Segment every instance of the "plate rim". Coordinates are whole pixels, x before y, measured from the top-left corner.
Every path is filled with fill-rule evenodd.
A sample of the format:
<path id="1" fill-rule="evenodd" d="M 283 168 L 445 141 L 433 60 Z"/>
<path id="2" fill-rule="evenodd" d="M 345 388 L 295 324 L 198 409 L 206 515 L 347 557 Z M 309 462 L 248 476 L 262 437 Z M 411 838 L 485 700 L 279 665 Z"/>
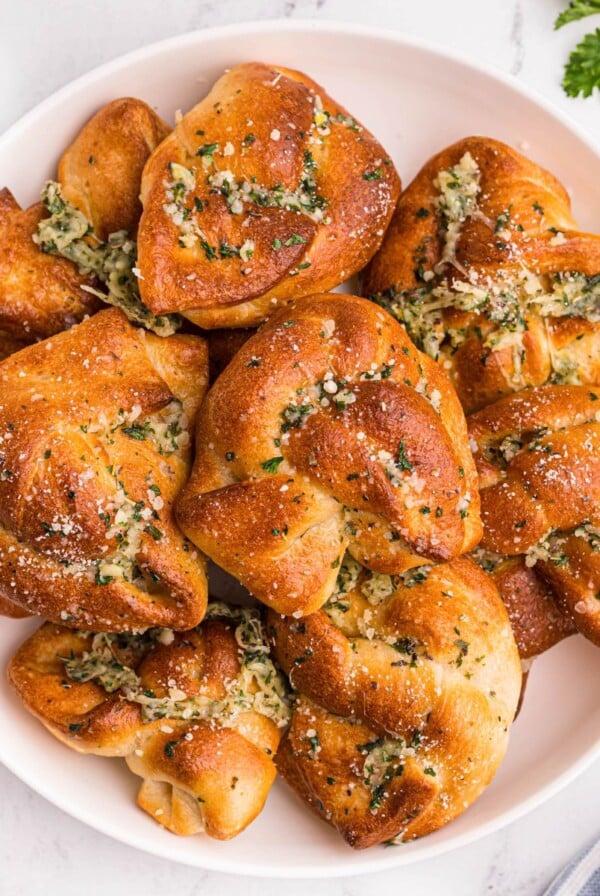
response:
<path id="1" fill-rule="evenodd" d="M 231 36 L 244 36 L 264 32 L 301 32 L 364 37 L 423 51 L 487 77 L 531 101 L 573 134 L 600 160 L 600 148 L 589 131 L 545 96 L 516 77 L 496 67 L 423 38 L 413 36 L 401 30 L 327 18 L 290 19 L 278 17 L 201 28 L 149 43 L 102 63 L 63 85 L 34 106 L 7 128 L 0 137 L 0 152 L 4 151 L 24 131 L 51 113 L 53 108 L 107 75 L 113 74 L 170 49 L 219 40 Z M 141 851 L 185 866 L 232 875 L 268 879 L 327 879 L 358 876 L 417 863 L 465 847 L 507 826 L 554 797 L 587 769 L 600 755 L 600 733 L 596 741 L 570 766 L 551 782 L 501 814 L 450 840 L 428 846 L 425 837 L 419 851 L 402 854 L 400 845 L 392 860 L 383 857 L 383 849 L 374 853 L 360 865 L 350 866 L 347 872 L 340 872 L 341 858 L 334 863 L 291 866 L 285 874 L 267 865 L 237 859 L 235 869 L 228 868 L 225 854 L 198 855 L 198 859 L 170 855 L 167 836 L 164 848 L 145 843 L 143 836 L 127 831 L 113 831 L 111 822 L 97 819 L 85 809 L 73 808 L 66 797 L 49 795 L 51 788 L 33 778 L 0 749 L 0 763 L 36 793 L 69 816 L 108 837 Z"/>
<path id="2" fill-rule="evenodd" d="M 137 849 L 144 853 L 188 867 L 235 876 L 280 880 L 311 880 L 343 878 L 394 870 L 400 867 L 412 865 L 459 850 L 497 832 L 530 813 L 557 795 L 584 772 L 600 754 L 600 734 L 595 743 L 571 766 L 549 784 L 518 804 L 474 829 L 445 842 L 428 845 L 425 837 L 420 843 L 425 844 L 419 852 L 401 854 L 402 844 L 398 845 L 397 861 L 383 858 L 383 848 L 376 853 L 382 858 L 371 857 L 359 866 L 349 866 L 349 873 L 340 873 L 337 859 L 335 865 L 313 863 L 310 868 L 294 865 L 284 874 L 268 865 L 236 860 L 236 869 L 226 868 L 227 858 L 222 854 L 213 858 L 198 855 L 199 861 L 169 854 L 168 841 L 165 837 L 165 849 L 148 844 L 142 838 L 125 831 L 112 832 L 110 823 L 99 821 L 85 810 L 72 808 L 66 799 L 48 795 L 49 788 L 44 785 L 32 784 L 27 774 L 16 770 L 4 756 L 0 756 L 0 763 L 37 794 L 71 818 L 126 846 Z"/>
<path id="3" fill-rule="evenodd" d="M 201 28 L 156 41 L 119 55 L 91 69 L 60 87 L 23 114 L 0 135 L 0 150 L 39 116 L 43 116 L 55 104 L 111 71 L 117 71 L 160 51 L 193 43 L 202 36 L 208 41 L 218 39 L 233 34 L 255 33 L 268 30 L 281 31 L 306 31 L 364 36 L 399 45 L 404 45 L 431 53 L 490 77 L 529 99 L 557 119 L 580 139 L 600 158 L 600 150 L 591 133 L 570 115 L 534 88 L 524 83 L 517 77 L 491 64 L 483 62 L 443 46 L 434 41 L 410 35 L 399 29 L 339 21 L 335 19 L 291 19 L 278 17 Z"/>

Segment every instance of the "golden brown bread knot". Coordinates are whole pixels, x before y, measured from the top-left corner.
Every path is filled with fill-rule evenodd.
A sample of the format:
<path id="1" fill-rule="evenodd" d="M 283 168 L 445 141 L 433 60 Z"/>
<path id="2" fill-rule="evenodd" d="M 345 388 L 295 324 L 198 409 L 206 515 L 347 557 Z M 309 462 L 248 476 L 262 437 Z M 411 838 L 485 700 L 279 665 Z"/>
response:
<path id="1" fill-rule="evenodd" d="M 102 107 L 87 123 L 61 158 L 58 170 L 58 179 L 62 185 L 63 196 L 80 210 L 91 224 L 95 234 L 100 240 L 104 240 L 112 233 L 122 230 L 135 234 L 142 209 L 139 197 L 143 167 L 153 150 L 169 133 L 170 129 L 147 104 L 135 98 L 121 98 L 113 101 Z"/>
<path id="2" fill-rule="evenodd" d="M 23 211 L 7 188 L 0 190 L 0 328 L 10 337 L 24 344 L 48 337 L 77 323 L 98 307 L 97 299 L 84 290 L 84 286 L 92 284 L 92 278 L 79 274 L 76 266 L 70 261 L 43 253 L 32 238 L 44 213 L 40 202 Z"/>
<path id="3" fill-rule="evenodd" d="M 322 610 L 299 621 L 269 613 L 268 624 L 276 658 L 300 696 L 277 756 L 278 769 L 295 790 L 353 846 L 360 849 L 395 837 L 409 839 L 431 833 L 465 810 L 488 785 L 503 758 L 521 687 L 520 661 L 506 611 L 491 580 L 470 559 L 463 558 L 399 577 L 370 575 L 353 563 L 343 565 L 337 593 Z"/>
<path id="4" fill-rule="evenodd" d="M 210 619 L 197 629 L 175 635 L 167 629 L 153 629 L 143 636 L 80 633 L 47 622 L 20 647 L 9 665 L 9 680 L 24 704 L 56 737 L 78 752 L 124 757 L 130 769 L 143 779 L 136 801 L 160 824 L 177 834 L 193 834 L 203 830 L 211 837 L 227 839 L 236 835 L 259 814 L 276 775 L 273 760 L 287 712 L 271 718 L 255 697 L 265 696 L 247 668 L 249 662 L 265 664 L 265 653 L 252 653 L 252 644 L 238 643 L 240 629 L 226 619 Z"/>
<path id="5" fill-rule="evenodd" d="M 471 137 L 452 145 L 430 159 L 402 195 L 383 244 L 364 277 L 364 290 L 402 320 L 418 346 L 438 359 L 448 369 L 467 413 L 508 394 L 528 386 L 550 382 L 593 383 L 600 380 L 600 236 L 579 232 L 571 214 L 569 197 L 562 186 L 551 174 L 502 143 L 487 138 Z"/>
<path id="6" fill-rule="evenodd" d="M 481 482 L 482 517 L 484 522 L 483 547 L 502 555 L 525 555 L 526 565 L 534 567 L 552 589 L 561 605 L 572 617 L 578 630 L 600 645 L 600 388 L 579 386 L 544 386 L 507 397 L 469 417 L 469 433 L 476 449 L 475 455 Z"/>
<path id="7" fill-rule="evenodd" d="M 155 313 L 182 312 L 201 327 L 249 327 L 261 322 L 276 306 L 299 296 L 330 289 L 361 269 L 379 246 L 401 188 L 394 167 L 381 145 L 318 85 L 300 72 L 249 62 L 231 69 L 220 78 L 205 99 L 182 118 L 173 132 L 152 155 L 145 168 L 142 185 L 143 212 L 138 238 L 141 298 Z"/>
<path id="8" fill-rule="evenodd" d="M 481 536 L 477 483 L 462 412 L 452 387 L 439 367 L 413 347 L 400 324 L 372 303 L 356 297 L 326 294 L 298 300 L 271 318 L 240 350 L 209 392 L 198 419 L 196 456 L 192 474 L 177 503 L 178 523 L 190 539 L 218 564 L 238 578 L 258 599 L 281 612 L 302 615 L 317 609 L 331 594 L 345 549 L 368 566 L 384 572 L 399 572 L 430 561 L 449 559 L 473 547 Z"/>
<path id="9" fill-rule="evenodd" d="M 527 566 L 523 556 L 510 557 L 499 555 L 481 548 L 472 553 L 473 558 L 492 578 L 506 607 L 521 659 L 525 661 L 532 660 L 577 630 L 570 615 L 559 604 L 553 591 L 532 566 Z"/>
<path id="10" fill-rule="evenodd" d="M 82 627 L 120 630 L 160 624 L 185 629 L 198 623 L 206 608 L 206 584 L 203 560 L 190 547 L 172 519 L 172 502 L 190 471 L 190 427 L 207 385 L 206 343 L 198 337 L 180 336 L 164 339 L 132 327 L 119 310 L 106 310 L 70 330 L 9 357 L 0 364 L 0 595 L 33 613 Z"/>

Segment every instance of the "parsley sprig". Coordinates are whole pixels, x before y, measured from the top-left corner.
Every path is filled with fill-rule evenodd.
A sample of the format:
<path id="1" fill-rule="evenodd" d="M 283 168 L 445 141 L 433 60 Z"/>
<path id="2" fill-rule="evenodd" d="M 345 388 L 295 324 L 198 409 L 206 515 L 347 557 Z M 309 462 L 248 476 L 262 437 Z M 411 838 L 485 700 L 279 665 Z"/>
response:
<path id="1" fill-rule="evenodd" d="M 600 87 L 600 27 L 593 32 L 587 34 L 571 53 L 568 63 L 565 68 L 565 72 L 562 84 L 566 94 L 574 98 L 580 94 L 584 97 L 590 97 L 595 87 Z"/>
<path id="2" fill-rule="evenodd" d="M 600 87 L 600 27 L 586 35 L 576 46 L 572 52 L 566 65 L 562 85 L 565 92 L 568 96 L 575 97 L 579 96 L 588 97 L 593 93 L 595 87 Z M 555 29 L 559 29 L 565 25 L 594 14 L 600 14 L 600 0 L 571 0 L 568 6 L 557 18 L 554 25 Z"/>
<path id="3" fill-rule="evenodd" d="M 593 14 L 600 13 L 600 0 L 572 0 L 567 7 L 557 18 L 554 26 L 556 30 L 571 22 L 578 20 Z"/>

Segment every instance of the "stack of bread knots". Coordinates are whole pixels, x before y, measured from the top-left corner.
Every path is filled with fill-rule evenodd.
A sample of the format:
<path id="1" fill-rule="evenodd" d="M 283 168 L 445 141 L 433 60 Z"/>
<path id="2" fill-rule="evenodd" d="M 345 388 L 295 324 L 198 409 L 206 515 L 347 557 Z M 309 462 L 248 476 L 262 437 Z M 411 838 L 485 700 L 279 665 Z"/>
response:
<path id="1" fill-rule="evenodd" d="M 0 614 L 46 619 L 14 655 L 8 676 L 23 704 L 60 740 L 80 752 L 119 757 L 143 780 L 137 803 L 169 831 L 228 839 L 243 830 L 261 810 L 277 773 L 355 849 L 422 836 L 451 821 L 483 793 L 505 756 L 527 662 L 576 630 L 600 644 L 600 403 L 600 237 L 578 232 L 565 191 L 553 176 L 497 141 L 470 137 L 434 156 L 402 194 L 393 162 L 373 135 L 308 76 L 277 66 L 250 62 L 230 69 L 171 130 L 143 101 L 118 99 L 98 111 L 65 152 L 38 205 L 22 211 L 7 190 L 0 197 L 0 477 Z M 247 608 L 209 600 L 207 560 L 234 578 L 256 602 Z M 327 292 L 363 270 L 364 297 Z"/>
<path id="2" fill-rule="evenodd" d="M 143 779 L 137 803 L 159 823 L 177 834 L 205 833 L 221 840 L 237 835 L 259 814 L 275 777 L 273 758 L 288 714 L 283 678 L 270 662 L 260 619 L 211 604 L 207 623 L 206 559 L 188 542 L 173 518 L 173 500 L 188 476 L 192 458 L 194 420 L 208 384 L 208 344 L 201 334 L 173 335 L 175 319 L 155 318 L 138 302 L 135 265 L 142 168 L 170 129 L 141 100 L 123 99 L 107 104 L 87 123 L 59 163 L 59 183 L 44 191 L 44 202 L 22 212 L 7 190 L 0 194 L 0 240 L 5 248 L 0 278 L 0 382 L 0 613 L 15 618 L 30 615 L 50 619 L 26 641 L 10 663 L 9 678 L 22 703 L 56 736 L 78 751 L 124 757 L 132 771 Z M 121 307 L 102 310 L 104 302 Z"/>
<path id="3" fill-rule="evenodd" d="M 241 348 L 213 385 L 198 415 L 195 467 L 177 502 L 177 522 L 193 543 L 271 608 L 267 625 L 277 663 L 287 675 L 294 694 L 291 723 L 277 756 L 278 770 L 300 795 L 357 848 L 431 832 L 465 809 L 490 781 L 504 754 L 521 687 L 521 664 L 508 617 L 493 582 L 470 560 L 462 558 L 481 538 L 477 483 L 462 410 L 445 372 L 411 343 L 402 327 L 375 304 L 354 296 L 323 294 L 299 299 L 274 314 Z M 379 766 L 373 773 L 365 771 L 377 755 Z"/>
<path id="4" fill-rule="evenodd" d="M 596 461 L 596 387 L 600 382 L 600 237 L 577 230 L 565 189 L 552 175 L 499 141 L 476 137 L 462 140 L 431 158 L 403 193 L 381 249 L 365 273 L 364 291 L 403 322 L 417 343 L 447 368 L 468 417 L 471 443 L 482 484 L 483 540 L 474 557 L 494 578 L 510 613 L 522 657 L 529 660 L 577 629 L 596 640 L 600 570 L 597 563 L 596 505 L 600 476 Z"/>
<path id="5" fill-rule="evenodd" d="M 6 263 L 0 266 L 0 548 L 0 612 L 9 616 L 37 615 L 49 620 L 23 644 L 10 665 L 10 680 L 23 702 L 56 736 L 78 751 L 125 757 L 130 768 L 143 779 L 138 804 L 172 832 L 228 838 L 242 831 L 261 809 L 276 773 L 273 758 L 290 713 L 286 681 L 273 662 L 259 611 L 207 603 L 206 556 L 187 539 L 174 517 L 174 503 L 188 477 L 194 454 L 194 422 L 210 378 L 218 376 L 252 332 L 229 328 L 257 325 L 279 305 L 337 285 L 363 267 L 379 246 L 399 193 L 400 181 L 386 152 L 365 128 L 306 76 L 254 62 L 229 70 L 204 101 L 170 128 L 144 103 L 131 97 L 111 102 L 90 119 L 59 162 L 57 180 L 45 185 L 41 203 L 23 212 L 7 190 L 0 205 L 0 235 Z M 473 504 L 467 522 L 453 523 L 456 502 L 475 492 L 473 465 L 449 444 L 456 428 L 438 422 L 424 396 L 417 416 L 430 423 L 445 455 L 463 463 L 465 483 L 455 469 L 436 486 L 449 517 L 440 543 L 406 523 L 410 540 L 393 550 L 411 567 L 411 549 L 441 557 L 477 540 L 478 512 Z M 415 359 L 402 362 L 422 393 L 430 386 L 449 418 L 453 399 L 422 378 Z M 208 339 L 189 326 L 182 336 L 183 315 L 215 331 Z M 408 465 L 403 443 L 389 461 Z M 372 500 L 391 503 L 380 483 Z M 379 317 L 386 316 L 362 300 L 354 300 Z M 327 516 L 334 501 L 322 488 Z M 347 542 L 337 513 L 337 535 Z M 381 345 L 393 363 L 393 346 Z M 327 566 L 332 590 L 336 574 Z"/>

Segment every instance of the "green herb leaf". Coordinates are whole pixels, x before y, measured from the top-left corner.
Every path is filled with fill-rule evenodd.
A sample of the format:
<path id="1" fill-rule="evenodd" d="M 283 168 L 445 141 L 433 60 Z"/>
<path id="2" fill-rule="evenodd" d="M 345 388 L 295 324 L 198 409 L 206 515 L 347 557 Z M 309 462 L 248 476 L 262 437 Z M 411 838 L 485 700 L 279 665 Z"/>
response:
<path id="1" fill-rule="evenodd" d="M 164 537 L 164 533 L 157 529 L 153 524 L 150 523 L 145 527 L 145 531 L 156 541 L 160 541 Z"/>
<path id="2" fill-rule="evenodd" d="M 277 456 L 261 463 L 262 468 L 267 472 L 272 473 L 276 473 L 280 464 L 283 462 L 284 458 L 281 456 Z"/>
<path id="3" fill-rule="evenodd" d="M 594 32 L 588 34 L 575 48 L 571 54 L 565 72 L 562 85 L 567 96 L 576 97 L 580 95 L 584 97 L 590 97 L 595 87 L 600 87 L 600 27 Z"/>
<path id="4" fill-rule="evenodd" d="M 143 427 L 136 425 L 129 427 L 123 427 L 122 431 L 124 435 L 125 435 L 134 440 L 142 441 L 146 441 L 146 435 L 145 431 Z"/>
<path id="5" fill-rule="evenodd" d="M 378 168 L 364 173 L 362 174 L 363 180 L 370 181 L 377 181 L 381 179 L 383 175 L 383 170 L 380 168 Z"/>
<path id="6" fill-rule="evenodd" d="M 196 155 L 203 157 L 206 156 L 212 156 L 218 147 L 218 143 L 214 143 L 206 144 L 202 146 L 197 150 Z"/>
<path id="7" fill-rule="evenodd" d="M 398 446 L 398 451 L 396 460 L 396 464 L 400 469 L 405 471 L 412 472 L 414 468 L 406 455 L 404 441 L 402 438 Z"/>
<path id="8" fill-rule="evenodd" d="M 294 232 L 286 241 L 285 239 L 284 245 L 287 247 L 306 243 L 306 239 L 300 235 Z"/>
<path id="9" fill-rule="evenodd" d="M 586 17 L 591 15 L 600 13 L 600 0 L 571 0 L 568 6 L 556 19 L 554 25 L 555 31 L 569 23 Z"/>

